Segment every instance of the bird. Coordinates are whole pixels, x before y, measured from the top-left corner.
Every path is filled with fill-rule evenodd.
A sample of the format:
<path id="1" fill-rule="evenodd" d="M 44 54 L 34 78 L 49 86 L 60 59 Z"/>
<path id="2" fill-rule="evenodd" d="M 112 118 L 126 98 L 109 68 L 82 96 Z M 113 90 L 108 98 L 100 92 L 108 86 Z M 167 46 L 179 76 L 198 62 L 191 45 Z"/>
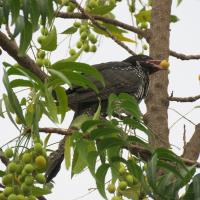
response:
<path id="1" fill-rule="evenodd" d="M 84 88 L 79 86 L 75 86 L 75 87 L 66 91 L 68 98 L 69 102 L 69 106 L 75 113 L 75 117 L 85 113 L 89 115 L 93 115 L 97 109 L 100 98 L 101 104 L 101 111 L 105 117 L 106 111 L 109 95 L 112 93 L 118 94 L 121 93 L 127 93 L 130 95 L 134 96 L 139 104 L 148 94 L 149 80 L 149 76 L 158 71 L 164 69 L 159 65 L 161 62 L 161 60 L 156 60 L 146 55 L 133 55 L 124 60 L 116 62 L 109 62 L 93 65 L 102 75 L 104 79 L 105 83 L 105 88 L 101 83 L 96 80 L 92 79 L 93 83 L 98 87 L 99 93 L 95 93 L 92 89 L 88 88 Z M 61 141 L 57 150 L 50 154 L 48 167 L 46 173 L 46 182 L 50 182 L 57 174 L 59 172 L 61 164 L 64 158 L 64 145 L 65 139 L 61 140 Z"/>

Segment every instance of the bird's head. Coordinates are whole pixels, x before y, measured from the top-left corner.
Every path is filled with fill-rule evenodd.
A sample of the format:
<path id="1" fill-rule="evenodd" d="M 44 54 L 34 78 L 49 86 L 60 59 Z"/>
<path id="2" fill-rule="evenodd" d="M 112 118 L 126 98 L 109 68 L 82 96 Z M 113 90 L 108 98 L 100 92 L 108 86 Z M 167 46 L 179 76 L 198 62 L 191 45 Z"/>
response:
<path id="1" fill-rule="evenodd" d="M 160 65 L 162 61 L 163 60 L 156 60 L 149 56 L 143 55 L 136 55 L 132 56 L 122 61 L 124 62 L 128 62 L 132 64 L 137 65 L 139 63 L 143 69 L 145 71 L 149 73 L 149 74 L 153 74 L 153 73 L 158 71 L 161 70 L 165 70 L 168 68 L 165 68 Z"/>

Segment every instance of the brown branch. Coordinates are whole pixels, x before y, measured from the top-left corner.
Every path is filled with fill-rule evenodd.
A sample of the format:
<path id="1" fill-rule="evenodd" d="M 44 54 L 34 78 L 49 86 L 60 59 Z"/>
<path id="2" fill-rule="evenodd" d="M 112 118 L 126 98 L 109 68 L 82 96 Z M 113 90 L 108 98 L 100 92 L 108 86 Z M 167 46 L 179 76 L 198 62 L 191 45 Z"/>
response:
<path id="1" fill-rule="evenodd" d="M 9 39 L 5 34 L 0 31 L 0 45 L 2 48 L 4 50 L 12 57 L 23 67 L 29 70 L 43 81 L 47 78 L 47 74 L 43 72 L 37 64 L 27 55 L 23 56 L 19 56 L 18 53 L 19 53 L 19 49 L 17 45 L 14 41 Z"/>
<path id="2" fill-rule="evenodd" d="M 200 150 L 200 124 L 197 124 L 195 128 L 194 134 L 193 135 L 189 142 L 185 145 L 184 150 L 182 157 L 188 159 L 190 159 L 197 160 L 199 156 Z"/>
<path id="3" fill-rule="evenodd" d="M 200 59 L 200 55 L 187 55 L 180 53 L 178 53 L 174 51 L 170 50 L 170 55 L 179 59 L 184 60 L 199 59 Z"/>
<path id="4" fill-rule="evenodd" d="M 149 31 L 144 31 L 140 29 L 135 27 L 122 22 L 117 20 L 108 18 L 101 16 L 95 15 L 91 15 L 93 19 L 97 20 L 110 24 L 117 26 L 130 31 L 135 33 L 139 35 L 145 37 L 143 38 L 148 38 L 149 36 Z M 61 12 L 57 12 L 56 15 L 56 17 L 62 18 L 83 19 L 88 19 L 88 17 L 83 14 L 79 13 L 71 13 Z"/>
<path id="5" fill-rule="evenodd" d="M 107 28 L 103 26 L 99 23 L 89 14 L 85 12 L 85 11 L 76 0 L 71 0 L 72 3 L 75 4 L 79 11 L 90 20 L 93 24 L 94 25 L 98 28 L 102 30 L 115 42 L 120 46 L 130 53 L 130 54 L 135 55 L 137 54 L 134 52 L 127 46 L 122 42 L 117 39 Z"/>
<path id="6" fill-rule="evenodd" d="M 172 96 L 168 97 L 168 100 L 172 101 L 181 102 L 193 102 L 199 99 L 200 99 L 200 95 L 196 95 L 198 96 L 184 97 L 174 97 Z"/>

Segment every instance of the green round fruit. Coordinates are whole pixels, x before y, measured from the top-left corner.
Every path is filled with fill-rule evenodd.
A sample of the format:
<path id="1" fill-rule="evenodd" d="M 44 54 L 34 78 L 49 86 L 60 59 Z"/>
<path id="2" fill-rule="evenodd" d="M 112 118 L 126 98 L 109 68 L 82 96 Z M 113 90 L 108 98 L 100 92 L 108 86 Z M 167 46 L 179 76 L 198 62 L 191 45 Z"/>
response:
<path id="1" fill-rule="evenodd" d="M 89 52 L 90 48 L 89 44 L 87 43 L 86 42 L 83 46 L 83 50 L 86 52 Z"/>
<path id="2" fill-rule="evenodd" d="M 47 162 L 45 157 L 41 155 L 39 157 L 38 155 L 35 159 L 35 163 L 37 168 L 40 169 L 44 169 L 46 166 Z"/>
<path id="3" fill-rule="evenodd" d="M 72 56 L 76 55 L 76 51 L 74 49 L 70 49 L 69 54 Z"/>
<path id="4" fill-rule="evenodd" d="M 81 35 L 81 40 L 84 40 L 82 41 L 86 40 L 88 35 L 87 32 L 82 32 Z"/>
<path id="5" fill-rule="evenodd" d="M 119 169 L 119 174 L 122 175 L 126 174 L 126 167 L 125 169 L 124 165 L 121 165 Z"/>
<path id="6" fill-rule="evenodd" d="M 67 10 L 67 12 L 73 12 L 75 8 L 75 5 L 74 4 L 70 2 L 68 5 Z"/>
<path id="7" fill-rule="evenodd" d="M 42 153 L 43 148 L 42 144 L 38 142 L 39 143 L 35 143 L 34 148 L 35 152 L 38 153 Z"/>
<path id="8" fill-rule="evenodd" d="M 2 193 L 0 193 L 0 200 L 6 200 L 6 198 L 4 194 Z"/>
<path id="9" fill-rule="evenodd" d="M 81 23 L 77 21 L 75 22 L 74 22 L 73 26 L 77 28 L 79 28 L 81 25 Z"/>
<path id="10" fill-rule="evenodd" d="M 128 185 L 132 185 L 134 181 L 134 179 L 135 177 L 129 174 L 125 177 L 126 182 L 127 180 Z"/>
<path id="11" fill-rule="evenodd" d="M 17 200 L 25 200 L 25 196 L 21 194 L 17 195 Z"/>
<path id="12" fill-rule="evenodd" d="M 46 54 L 45 51 L 38 51 L 37 53 L 37 57 L 43 59 L 44 58 Z"/>
<path id="13" fill-rule="evenodd" d="M 128 185 L 126 181 L 120 181 L 118 186 L 121 191 L 122 189 L 122 191 L 126 189 Z"/>
<path id="14" fill-rule="evenodd" d="M 43 43 L 46 38 L 46 36 L 42 35 L 43 36 L 39 36 L 37 39 L 38 43 L 41 44 Z"/>
<path id="15" fill-rule="evenodd" d="M 98 5 L 97 1 L 95 0 L 90 0 L 88 5 L 91 9 L 97 7 Z"/>
<path id="16" fill-rule="evenodd" d="M 8 158 L 12 158 L 13 156 L 13 152 L 12 148 L 8 148 L 4 151 L 4 155 Z"/>
<path id="17" fill-rule="evenodd" d="M 23 162 L 26 163 L 30 163 L 32 159 L 32 157 L 30 153 L 24 153 L 22 157 Z"/>
<path id="18" fill-rule="evenodd" d="M 46 180 L 45 176 L 41 173 L 40 173 L 36 175 L 35 178 L 38 183 L 44 184 L 46 181 Z"/>
<path id="19" fill-rule="evenodd" d="M 30 173 L 32 173 L 34 169 L 33 165 L 31 164 L 26 164 L 24 168 L 24 171 L 29 174 Z"/>
<path id="20" fill-rule="evenodd" d="M 36 200 L 36 197 L 34 195 L 30 195 L 29 197 L 28 195 L 28 200 Z"/>
<path id="21" fill-rule="evenodd" d="M 21 183 L 25 181 L 25 177 L 27 177 L 23 175 L 19 175 L 18 178 L 19 182 L 21 182 Z"/>
<path id="22" fill-rule="evenodd" d="M 42 27 L 41 30 L 41 34 L 45 36 L 48 35 L 48 29 L 44 27 Z"/>
<path id="23" fill-rule="evenodd" d="M 88 37 L 88 39 L 89 39 L 91 43 L 95 44 L 97 41 L 97 39 L 94 34 L 90 33 Z"/>
<path id="24" fill-rule="evenodd" d="M 80 33 L 86 32 L 86 34 L 88 29 L 87 25 L 81 25 L 80 29 Z"/>
<path id="25" fill-rule="evenodd" d="M 15 194 L 11 194 L 8 196 L 8 200 L 17 200 L 17 195 Z"/>
<path id="26" fill-rule="evenodd" d="M 17 164 L 14 162 L 12 162 L 8 164 L 7 168 L 10 173 L 15 173 L 17 169 Z"/>
<path id="27" fill-rule="evenodd" d="M 34 181 L 34 180 L 33 176 L 26 176 L 25 179 L 25 181 L 24 181 L 26 185 L 30 186 L 33 185 Z"/>
<path id="28" fill-rule="evenodd" d="M 110 193 L 114 193 L 116 189 L 114 184 L 112 183 L 108 185 L 107 188 L 108 192 Z"/>
<path id="29" fill-rule="evenodd" d="M 21 174 L 23 167 L 23 165 L 21 164 L 17 164 L 17 168 L 16 172 L 18 175 Z"/>
<path id="30" fill-rule="evenodd" d="M 48 66 L 52 65 L 51 64 L 50 60 L 48 59 L 43 59 L 43 65 Z"/>
<path id="31" fill-rule="evenodd" d="M 84 44 L 80 41 L 79 40 L 76 44 L 76 46 L 79 50 L 83 45 Z"/>
<path id="32" fill-rule="evenodd" d="M 11 174 L 7 174 L 3 176 L 2 179 L 2 183 L 6 186 L 8 186 L 12 184 L 13 179 L 13 175 Z"/>
<path id="33" fill-rule="evenodd" d="M 141 29 L 147 29 L 147 25 L 148 26 L 146 22 L 142 22 L 140 26 Z"/>
<path id="34" fill-rule="evenodd" d="M 29 195 L 31 192 L 31 187 L 27 185 L 24 183 L 22 183 L 21 188 L 22 191 L 24 195 Z"/>
<path id="35" fill-rule="evenodd" d="M 36 65 L 37 63 L 40 67 L 41 66 L 43 65 L 43 59 L 37 58 L 36 61 Z"/>
<path id="36" fill-rule="evenodd" d="M 3 192 L 4 195 L 7 196 L 8 196 L 13 193 L 13 188 L 11 187 L 6 187 Z"/>
<path id="37" fill-rule="evenodd" d="M 92 52 L 96 52 L 97 49 L 95 45 L 94 45 L 90 47 L 90 51 Z"/>

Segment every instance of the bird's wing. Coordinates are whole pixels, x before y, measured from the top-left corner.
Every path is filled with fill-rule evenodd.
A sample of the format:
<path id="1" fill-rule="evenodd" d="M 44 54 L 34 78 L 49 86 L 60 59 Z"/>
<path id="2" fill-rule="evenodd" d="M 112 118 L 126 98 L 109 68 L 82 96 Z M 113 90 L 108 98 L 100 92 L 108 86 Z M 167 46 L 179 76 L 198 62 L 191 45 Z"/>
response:
<path id="1" fill-rule="evenodd" d="M 129 63 L 123 62 L 107 62 L 109 63 L 104 63 L 93 66 L 96 68 L 100 71 L 104 78 L 106 85 L 104 88 L 100 82 L 90 78 L 94 83 L 100 91 L 98 95 L 92 90 L 89 88 L 75 87 L 71 90 L 67 91 L 67 92 L 69 96 L 69 103 L 73 108 L 73 104 L 80 103 L 89 103 L 96 102 L 98 97 L 102 100 L 107 100 L 109 94 L 114 93 L 118 94 L 122 92 L 125 92 L 130 94 L 133 95 L 137 94 L 139 87 L 141 84 L 141 80 L 136 69 L 136 68 Z"/>

